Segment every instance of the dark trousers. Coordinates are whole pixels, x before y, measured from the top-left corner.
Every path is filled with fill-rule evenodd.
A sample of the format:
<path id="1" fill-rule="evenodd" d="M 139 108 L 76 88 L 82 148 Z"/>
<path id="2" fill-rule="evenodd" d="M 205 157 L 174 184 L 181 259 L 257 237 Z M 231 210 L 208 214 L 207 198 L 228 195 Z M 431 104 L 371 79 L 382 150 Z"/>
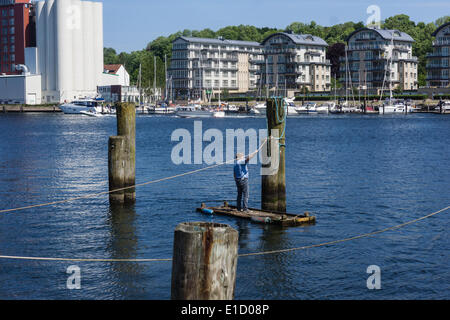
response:
<path id="1" fill-rule="evenodd" d="M 236 179 L 237 193 L 237 208 L 239 212 L 242 208 L 244 210 L 248 210 L 249 189 L 248 177 L 243 179 L 239 179 L 241 180 Z M 243 205 L 242 207 L 242 203 L 243 201 Z"/>

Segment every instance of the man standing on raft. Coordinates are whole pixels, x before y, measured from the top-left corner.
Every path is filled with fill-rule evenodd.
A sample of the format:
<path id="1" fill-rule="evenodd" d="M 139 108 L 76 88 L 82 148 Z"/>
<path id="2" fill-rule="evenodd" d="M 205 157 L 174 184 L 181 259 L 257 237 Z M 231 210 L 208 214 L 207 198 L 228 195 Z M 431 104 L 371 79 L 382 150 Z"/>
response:
<path id="1" fill-rule="evenodd" d="M 234 176 L 237 188 L 237 210 L 240 211 L 248 212 L 249 188 L 249 176 L 248 165 L 249 161 L 258 153 L 257 151 L 245 158 L 243 153 L 236 153 L 236 161 L 234 167 Z M 243 201 L 243 206 L 241 205 Z"/>

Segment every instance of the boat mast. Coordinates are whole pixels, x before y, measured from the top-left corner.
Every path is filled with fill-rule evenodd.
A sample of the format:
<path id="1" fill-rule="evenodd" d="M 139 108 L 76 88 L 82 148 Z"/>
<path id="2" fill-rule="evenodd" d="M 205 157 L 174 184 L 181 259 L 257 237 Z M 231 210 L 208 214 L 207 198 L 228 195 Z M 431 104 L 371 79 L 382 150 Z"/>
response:
<path id="1" fill-rule="evenodd" d="M 337 76 L 335 73 L 335 77 L 334 75 L 335 79 L 334 87 L 335 95 L 334 93 L 335 97 L 335 102 L 337 105 Z"/>
<path id="2" fill-rule="evenodd" d="M 155 103 L 155 105 L 157 101 L 156 90 L 156 70 L 157 66 L 156 63 L 156 56 L 154 56 L 154 71 L 153 88 L 153 92 Z"/>
<path id="3" fill-rule="evenodd" d="M 168 96 L 167 98 L 168 93 L 167 84 L 168 84 L 167 71 L 167 55 L 165 55 L 165 94 L 164 96 L 166 101 L 168 102 Z"/>
<path id="4" fill-rule="evenodd" d="M 268 66 L 268 59 L 266 59 L 266 97 L 268 100 L 269 96 L 269 79 L 268 81 L 269 76 L 267 75 L 269 75 Z"/>
<path id="5" fill-rule="evenodd" d="M 391 53 L 389 67 L 389 80 L 390 98 L 390 103 L 392 104 L 393 97 L 392 88 L 392 78 L 391 80 L 392 74 L 393 59 L 394 51 L 394 39 L 392 34 L 391 43 Z"/>
<path id="6" fill-rule="evenodd" d="M 141 89 L 142 83 L 141 85 L 142 79 L 142 66 L 140 63 L 139 70 L 139 90 L 138 88 L 139 92 L 139 107 L 141 104 Z"/>
<path id="7" fill-rule="evenodd" d="M 347 107 L 348 105 L 348 76 L 349 72 L 348 55 L 347 51 L 348 49 L 346 44 L 345 49 L 345 58 L 346 62 L 345 83 L 346 101 Z"/>
<path id="8" fill-rule="evenodd" d="M 221 59 L 221 46 L 219 43 L 219 58 L 218 62 L 219 78 L 219 109 L 221 106 L 221 65 L 220 67 Z"/>

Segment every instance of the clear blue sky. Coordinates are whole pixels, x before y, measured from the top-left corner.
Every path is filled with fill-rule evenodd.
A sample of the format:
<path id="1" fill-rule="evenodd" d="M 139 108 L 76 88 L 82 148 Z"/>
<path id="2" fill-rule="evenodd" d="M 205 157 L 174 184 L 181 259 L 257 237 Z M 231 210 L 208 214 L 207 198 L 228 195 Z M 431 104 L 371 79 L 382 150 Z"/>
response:
<path id="1" fill-rule="evenodd" d="M 381 20 L 393 15 L 405 13 L 415 21 L 432 22 L 443 15 L 450 15 L 450 1 L 446 0 L 330 0 L 182 0 L 103 0 L 104 8 L 104 46 L 115 48 L 118 52 L 125 51 L 141 50 L 151 41 L 160 36 L 166 36 L 184 29 L 199 30 L 206 28 L 216 30 L 224 26 L 244 24 L 260 27 L 269 27 L 284 28 L 292 22 L 301 22 L 308 23 L 313 20 L 322 25 L 326 26 L 349 21 L 366 21 L 368 16 L 365 11 L 369 5 L 378 5 L 381 10 Z"/>

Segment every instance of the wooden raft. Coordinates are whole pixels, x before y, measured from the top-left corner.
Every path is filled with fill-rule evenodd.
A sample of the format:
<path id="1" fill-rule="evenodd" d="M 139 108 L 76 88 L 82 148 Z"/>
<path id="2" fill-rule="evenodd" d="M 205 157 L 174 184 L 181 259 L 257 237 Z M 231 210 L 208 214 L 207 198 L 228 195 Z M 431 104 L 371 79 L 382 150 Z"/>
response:
<path id="1" fill-rule="evenodd" d="M 256 223 L 280 225 L 285 227 L 290 226 L 297 226 L 315 224 L 316 220 L 316 216 L 311 216 L 310 213 L 306 212 L 304 214 L 300 215 L 270 211 L 267 211 L 259 209 L 249 208 L 248 212 L 237 211 L 237 207 L 232 206 L 225 202 L 223 206 L 217 207 L 207 207 L 203 202 L 200 208 L 197 208 L 197 211 L 202 213 L 223 215 L 236 217 L 250 220 Z M 211 211 L 213 212 L 206 212 Z"/>

